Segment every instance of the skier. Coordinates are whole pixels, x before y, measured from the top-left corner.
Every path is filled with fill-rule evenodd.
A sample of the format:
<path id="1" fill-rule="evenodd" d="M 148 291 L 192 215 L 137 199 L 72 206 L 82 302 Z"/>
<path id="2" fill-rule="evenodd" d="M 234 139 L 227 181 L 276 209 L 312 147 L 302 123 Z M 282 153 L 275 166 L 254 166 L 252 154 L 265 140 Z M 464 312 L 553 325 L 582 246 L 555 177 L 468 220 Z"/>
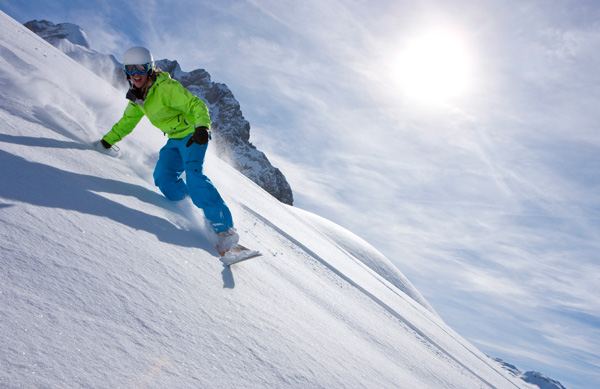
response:
<path id="1" fill-rule="evenodd" d="M 215 187 L 207 176 L 203 174 L 203 164 L 210 136 L 210 119 L 208 109 L 204 102 L 184 88 L 178 81 L 172 79 L 168 73 L 156 68 L 150 51 L 143 47 L 132 47 L 124 53 L 123 60 L 124 68 L 130 87 L 126 96 L 129 101 L 122 117 L 100 141 L 104 149 L 109 149 L 132 131 L 144 115 L 169 137 L 166 145 L 160 150 L 158 159 L 153 175 L 155 184 L 170 201 L 181 201 L 189 195 L 194 205 L 203 210 L 205 216 L 210 222 L 217 235 L 217 252 L 222 256 L 238 243 L 239 237 L 233 226 L 232 214 Z M 182 172 L 186 172 L 186 182 L 181 178 Z"/>

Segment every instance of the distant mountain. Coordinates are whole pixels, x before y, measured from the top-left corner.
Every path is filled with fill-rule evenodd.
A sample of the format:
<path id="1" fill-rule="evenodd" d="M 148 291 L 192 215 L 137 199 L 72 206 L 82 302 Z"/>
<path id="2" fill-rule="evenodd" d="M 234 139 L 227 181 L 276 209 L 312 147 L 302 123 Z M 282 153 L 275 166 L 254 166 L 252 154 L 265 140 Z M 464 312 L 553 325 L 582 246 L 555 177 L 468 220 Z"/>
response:
<path id="1" fill-rule="evenodd" d="M 177 61 L 163 60 L 155 61 L 156 65 L 165 71 L 196 95 L 205 101 L 211 112 L 213 143 L 218 156 L 283 203 L 293 206 L 293 195 L 291 187 L 280 170 L 272 165 L 264 153 L 260 151 L 249 141 L 250 133 L 250 124 L 244 117 L 239 103 L 225 84 L 212 82 L 209 73 L 202 69 L 186 72 L 182 71 Z M 79 26 L 69 23 L 56 24 L 45 20 L 40 21 L 34 20 L 23 25 L 60 50 L 109 82 L 119 90 L 129 88 L 121 65 L 112 55 L 102 54 L 92 49 L 91 44 L 85 33 Z"/>
<path id="2" fill-rule="evenodd" d="M 69 23 L 63 23 L 56 25 L 53 23 L 45 20 L 39 21 L 36 20 L 25 23 L 25 27 L 29 29 L 82 65 L 91 70 L 102 78 L 109 81 L 115 88 L 124 90 L 129 87 L 127 81 L 122 72 L 114 71 L 122 66 L 113 55 L 101 54 L 93 50 L 90 42 L 86 34 L 79 26 Z"/>
<path id="3" fill-rule="evenodd" d="M 494 358 L 497 362 L 501 364 L 503 368 L 511 373 L 514 377 L 520 378 L 526 382 L 534 385 L 542 389 L 566 389 L 560 382 L 552 379 L 541 373 L 533 371 L 529 371 L 524 373 L 517 368 L 513 365 L 506 362 L 498 358 Z"/>
<path id="4" fill-rule="evenodd" d="M 67 40 L 74 45 L 80 46 L 91 51 L 91 44 L 85 32 L 77 25 L 70 23 L 63 23 L 56 25 L 54 23 L 44 20 L 39 21 L 36 20 L 25 23 L 25 26 L 37 34 L 41 36 L 52 45 L 57 46 Z"/>

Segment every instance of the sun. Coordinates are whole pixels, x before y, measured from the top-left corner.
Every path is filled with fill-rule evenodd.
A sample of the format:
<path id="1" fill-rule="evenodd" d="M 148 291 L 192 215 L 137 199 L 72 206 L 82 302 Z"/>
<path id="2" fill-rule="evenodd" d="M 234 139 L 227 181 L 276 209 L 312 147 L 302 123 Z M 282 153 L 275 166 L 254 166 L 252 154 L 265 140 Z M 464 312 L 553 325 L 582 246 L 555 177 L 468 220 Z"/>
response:
<path id="1" fill-rule="evenodd" d="M 459 35 L 451 31 L 437 30 L 428 33 L 409 41 L 399 55 L 394 65 L 395 78 L 406 95 L 428 101 L 445 101 L 460 96 L 465 93 L 469 86 L 471 69 L 471 60 L 466 45 Z"/>

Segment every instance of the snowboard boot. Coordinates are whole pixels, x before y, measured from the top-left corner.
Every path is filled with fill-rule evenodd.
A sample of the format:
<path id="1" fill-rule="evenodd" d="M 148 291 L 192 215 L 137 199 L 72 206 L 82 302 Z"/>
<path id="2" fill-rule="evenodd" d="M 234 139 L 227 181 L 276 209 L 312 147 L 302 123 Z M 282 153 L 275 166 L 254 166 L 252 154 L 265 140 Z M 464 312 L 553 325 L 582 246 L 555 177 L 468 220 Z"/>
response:
<path id="1" fill-rule="evenodd" d="M 230 250 L 237 245 L 239 240 L 239 236 L 236 231 L 234 227 L 230 227 L 225 231 L 217 233 L 217 243 L 216 247 L 217 251 L 221 257 L 223 256 Z"/>

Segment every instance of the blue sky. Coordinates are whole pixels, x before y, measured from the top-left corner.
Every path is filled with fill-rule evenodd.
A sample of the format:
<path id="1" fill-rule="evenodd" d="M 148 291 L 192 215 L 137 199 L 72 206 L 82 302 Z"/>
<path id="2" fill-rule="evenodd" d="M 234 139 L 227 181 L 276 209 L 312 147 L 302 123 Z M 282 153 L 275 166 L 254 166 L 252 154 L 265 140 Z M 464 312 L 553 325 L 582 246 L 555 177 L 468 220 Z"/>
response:
<path id="1" fill-rule="evenodd" d="M 251 141 L 281 168 L 293 187 L 297 206 L 318 213 L 360 235 L 384 253 L 410 279 L 451 326 L 490 356 L 503 358 L 523 369 L 541 371 L 571 387 L 596 387 L 600 385 L 600 346 L 599 173 L 600 161 L 599 114 L 600 5 L 593 1 L 329 1 L 170 1 L 135 3 L 115 1 L 57 2 L 0 0 L 1 9 L 21 23 L 38 18 L 81 25 L 96 50 L 120 57 L 130 45 L 148 45 L 156 58 L 177 59 L 186 72 L 200 67 L 231 88 L 251 126 Z"/>

